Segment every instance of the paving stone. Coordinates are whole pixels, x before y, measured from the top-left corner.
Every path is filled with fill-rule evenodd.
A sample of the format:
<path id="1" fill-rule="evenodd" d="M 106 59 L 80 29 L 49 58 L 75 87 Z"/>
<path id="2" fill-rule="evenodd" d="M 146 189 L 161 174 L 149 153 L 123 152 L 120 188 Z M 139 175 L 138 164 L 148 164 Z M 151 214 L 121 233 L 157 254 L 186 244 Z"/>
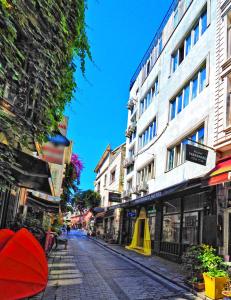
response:
<path id="1" fill-rule="evenodd" d="M 49 281 L 46 290 L 41 294 L 31 298 L 34 300 L 100 300 L 126 300 L 151 299 L 160 300 L 169 299 L 184 300 L 189 298 L 184 296 L 181 291 L 174 289 L 168 285 L 154 279 L 138 268 L 129 262 L 118 256 L 100 247 L 94 242 L 83 236 L 81 231 L 72 231 L 68 238 L 69 239 L 67 250 L 58 250 L 53 252 L 49 261 L 49 266 L 50 270 Z"/>

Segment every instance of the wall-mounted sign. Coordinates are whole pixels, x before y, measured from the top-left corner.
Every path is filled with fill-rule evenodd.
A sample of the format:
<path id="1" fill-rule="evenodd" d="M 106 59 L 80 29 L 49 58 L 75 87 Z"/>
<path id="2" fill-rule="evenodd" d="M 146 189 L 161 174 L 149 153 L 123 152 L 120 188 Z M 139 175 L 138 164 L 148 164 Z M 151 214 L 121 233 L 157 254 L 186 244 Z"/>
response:
<path id="1" fill-rule="evenodd" d="M 121 203 L 121 195 L 122 194 L 118 193 L 109 192 L 109 202 L 114 202 Z"/>
<path id="2" fill-rule="evenodd" d="M 208 153 L 208 150 L 203 149 L 189 144 L 186 144 L 186 160 L 202 165 L 206 165 Z"/>
<path id="3" fill-rule="evenodd" d="M 136 212 L 128 212 L 127 215 L 129 217 L 136 217 Z"/>

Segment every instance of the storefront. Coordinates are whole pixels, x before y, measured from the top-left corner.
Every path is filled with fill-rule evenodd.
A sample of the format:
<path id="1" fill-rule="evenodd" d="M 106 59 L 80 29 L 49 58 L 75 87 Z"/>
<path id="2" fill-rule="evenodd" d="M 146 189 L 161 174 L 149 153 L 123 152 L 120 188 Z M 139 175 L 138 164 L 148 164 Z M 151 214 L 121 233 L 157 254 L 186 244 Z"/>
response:
<path id="1" fill-rule="evenodd" d="M 179 184 L 143 197 L 131 201 L 123 204 L 124 208 L 123 229 L 127 236 L 123 241 L 125 245 L 130 245 L 134 231 L 134 226 L 142 206 L 146 211 L 148 220 L 151 243 L 152 252 L 159 255 L 175 261 L 179 261 L 182 254 L 189 245 L 195 245 L 201 243 L 206 243 L 216 246 L 217 228 L 217 223 L 216 188 L 202 185 L 202 178 L 197 178 Z"/>

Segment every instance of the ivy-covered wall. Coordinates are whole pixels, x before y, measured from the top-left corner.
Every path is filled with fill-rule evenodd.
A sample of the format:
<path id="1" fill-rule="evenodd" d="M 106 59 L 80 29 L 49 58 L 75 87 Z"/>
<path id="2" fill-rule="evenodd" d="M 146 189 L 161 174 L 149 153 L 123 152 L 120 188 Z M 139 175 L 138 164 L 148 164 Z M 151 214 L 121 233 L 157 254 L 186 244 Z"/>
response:
<path id="1" fill-rule="evenodd" d="M 85 72 L 85 57 L 90 55 L 89 46 L 85 30 L 85 16 L 86 4 L 85 0 L 0 0 L 0 105 L 5 107 L 5 111 L 12 111 L 12 116 L 2 110 L 0 112 L 0 129 L 12 140 L 17 139 L 21 142 L 29 137 L 33 139 L 41 140 L 49 133 L 56 128 L 62 116 L 66 104 L 71 101 L 73 91 L 76 86 L 73 77 L 76 67 L 73 62 L 74 54 L 79 57 L 81 71 Z"/>

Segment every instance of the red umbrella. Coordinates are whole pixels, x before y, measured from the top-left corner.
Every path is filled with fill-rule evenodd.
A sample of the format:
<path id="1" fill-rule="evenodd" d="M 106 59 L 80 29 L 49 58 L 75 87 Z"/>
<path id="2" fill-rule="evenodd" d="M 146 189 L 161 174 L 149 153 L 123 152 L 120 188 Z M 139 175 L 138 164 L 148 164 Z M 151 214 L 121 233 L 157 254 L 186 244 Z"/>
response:
<path id="1" fill-rule="evenodd" d="M 10 239 L 14 236 L 14 232 L 11 230 L 7 229 L 3 229 L 1 230 L 0 231 L 0 251 L 1 251 Z"/>
<path id="2" fill-rule="evenodd" d="M 48 276 L 48 265 L 44 251 L 37 240 L 35 238 L 28 230 L 23 228 L 12 237 L 5 246 L 0 253 L 0 290 L 1 300 L 16 300 L 34 295 L 44 290 L 47 284 Z"/>

